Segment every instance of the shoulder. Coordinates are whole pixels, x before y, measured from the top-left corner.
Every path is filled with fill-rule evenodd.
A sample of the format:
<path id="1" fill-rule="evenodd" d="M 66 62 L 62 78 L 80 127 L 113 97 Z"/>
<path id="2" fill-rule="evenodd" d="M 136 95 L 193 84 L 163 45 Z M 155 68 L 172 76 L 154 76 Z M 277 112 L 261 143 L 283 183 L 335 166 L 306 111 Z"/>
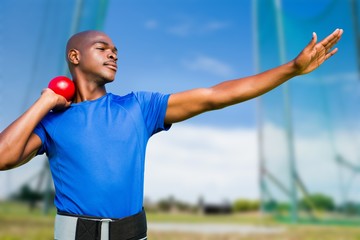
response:
<path id="1" fill-rule="evenodd" d="M 133 92 L 131 92 L 125 95 L 119 95 L 111 93 L 108 93 L 107 96 L 108 100 L 112 101 L 117 102 L 125 101 L 133 98 L 136 98 L 136 94 Z"/>
<path id="2" fill-rule="evenodd" d="M 53 122 L 56 121 L 62 117 L 67 110 L 63 110 L 65 111 L 51 111 L 43 118 L 41 122 L 44 124 L 48 124 Z"/>
<path id="3" fill-rule="evenodd" d="M 152 99 L 161 98 L 168 95 L 167 94 L 157 93 L 159 92 L 141 91 L 134 91 L 122 96 L 109 93 L 108 96 L 109 100 L 114 101 L 112 102 L 117 102 L 122 103 L 120 102 L 136 101 L 140 103 L 145 102 L 146 102 L 154 100 Z"/>
<path id="4" fill-rule="evenodd" d="M 34 134 L 35 133 L 39 136 L 40 136 L 46 132 L 48 133 L 53 132 L 54 129 L 62 122 L 64 114 L 67 111 L 65 110 L 66 111 L 62 111 L 56 112 L 50 111 L 39 123 L 34 130 Z"/>
<path id="5" fill-rule="evenodd" d="M 112 103 L 113 104 L 120 105 L 124 107 L 128 107 L 137 105 L 141 107 L 142 109 L 162 107 L 166 107 L 168 103 L 168 101 L 170 94 L 165 94 L 157 92 L 143 91 L 135 91 L 137 92 L 132 92 L 126 95 L 122 96 L 111 94 L 108 95 L 108 97 Z"/>

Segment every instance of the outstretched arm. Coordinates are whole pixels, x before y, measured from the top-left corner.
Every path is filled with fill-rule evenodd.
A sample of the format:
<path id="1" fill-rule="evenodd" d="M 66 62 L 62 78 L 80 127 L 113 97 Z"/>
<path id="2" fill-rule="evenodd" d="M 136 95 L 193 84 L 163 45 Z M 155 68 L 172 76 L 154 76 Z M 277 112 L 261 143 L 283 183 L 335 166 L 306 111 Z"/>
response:
<path id="1" fill-rule="evenodd" d="M 287 63 L 256 75 L 238 79 L 223 82 L 210 88 L 200 88 L 173 94 L 169 98 L 168 106 L 164 123 L 169 124 L 185 120 L 202 113 L 208 111 L 219 109 L 245 101 L 261 95 L 275 88 L 293 77 L 311 72 L 336 53 L 338 49 L 332 49 L 342 36 L 343 29 L 337 29 L 332 33 L 321 41 L 317 43 L 317 36 L 314 32 L 310 42 L 295 59 Z"/>
<path id="2" fill-rule="evenodd" d="M 25 163 L 35 156 L 41 145 L 41 139 L 35 134 L 33 132 L 36 126 L 41 120 L 51 109 L 68 107 L 71 103 L 61 96 L 56 94 L 51 89 L 45 89 L 40 97 L 27 111 L 0 133 L 0 170 L 6 170 L 21 165 Z"/>

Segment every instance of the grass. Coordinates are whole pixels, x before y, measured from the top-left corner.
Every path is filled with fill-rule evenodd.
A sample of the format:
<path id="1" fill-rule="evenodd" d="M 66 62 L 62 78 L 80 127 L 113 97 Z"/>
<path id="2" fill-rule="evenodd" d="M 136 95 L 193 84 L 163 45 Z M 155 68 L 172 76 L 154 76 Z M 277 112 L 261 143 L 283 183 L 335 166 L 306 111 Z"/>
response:
<path id="1" fill-rule="evenodd" d="M 152 222 L 160 222 L 183 223 L 213 223 L 226 224 L 226 223 L 230 224 L 265 225 L 274 225 L 275 223 L 274 218 L 267 216 L 261 216 L 258 214 L 243 214 L 221 215 L 211 215 L 193 214 L 179 213 L 175 214 L 163 213 L 155 213 L 147 212 L 147 219 Z"/>
<path id="2" fill-rule="evenodd" d="M 269 217 L 262 217 L 256 214 L 221 216 L 213 216 L 211 217 L 199 215 L 181 214 L 167 214 L 147 213 L 148 222 L 194 223 L 192 224 L 205 223 L 233 224 L 282 227 L 286 230 L 280 233 L 267 235 L 261 234 L 221 234 L 217 235 L 176 232 L 159 232 L 149 229 L 148 235 L 150 240 L 190 240 L 194 239 L 201 240 L 235 240 L 239 239 L 248 240 L 326 240 L 360 240 L 360 228 L 356 226 L 324 225 L 296 224 L 288 224 L 280 223 Z M 42 214 L 41 210 L 29 211 L 26 205 L 15 203 L 0 203 L 0 240 L 46 240 L 53 239 L 53 228 L 55 211 L 53 209 L 49 215 Z"/>

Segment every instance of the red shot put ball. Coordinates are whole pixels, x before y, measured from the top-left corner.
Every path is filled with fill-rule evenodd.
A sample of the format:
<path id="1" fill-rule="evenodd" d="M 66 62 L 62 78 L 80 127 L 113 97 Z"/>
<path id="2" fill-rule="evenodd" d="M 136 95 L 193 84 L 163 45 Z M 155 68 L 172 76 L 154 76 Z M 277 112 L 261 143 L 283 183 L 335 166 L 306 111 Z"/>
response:
<path id="1" fill-rule="evenodd" d="M 67 77 L 63 76 L 59 76 L 54 78 L 49 82 L 48 87 L 48 88 L 52 89 L 55 93 L 60 95 L 64 97 L 69 101 L 74 97 L 75 91 L 75 86 L 72 80 Z"/>

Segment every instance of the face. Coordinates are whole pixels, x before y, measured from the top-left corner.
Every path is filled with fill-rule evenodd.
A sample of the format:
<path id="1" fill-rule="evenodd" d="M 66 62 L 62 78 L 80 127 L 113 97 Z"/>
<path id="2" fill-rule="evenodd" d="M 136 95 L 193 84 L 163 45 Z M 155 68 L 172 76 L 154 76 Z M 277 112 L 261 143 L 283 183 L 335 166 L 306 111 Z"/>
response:
<path id="1" fill-rule="evenodd" d="M 114 80 L 117 69 L 117 50 L 112 41 L 108 36 L 102 33 L 98 32 L 91 32 L 81 39 L 81 43 L 78 48 L 78 64 L 77 66 L 83 76 L 90 81 L 96 81 L 100 84 L 105 84 Z"/>

